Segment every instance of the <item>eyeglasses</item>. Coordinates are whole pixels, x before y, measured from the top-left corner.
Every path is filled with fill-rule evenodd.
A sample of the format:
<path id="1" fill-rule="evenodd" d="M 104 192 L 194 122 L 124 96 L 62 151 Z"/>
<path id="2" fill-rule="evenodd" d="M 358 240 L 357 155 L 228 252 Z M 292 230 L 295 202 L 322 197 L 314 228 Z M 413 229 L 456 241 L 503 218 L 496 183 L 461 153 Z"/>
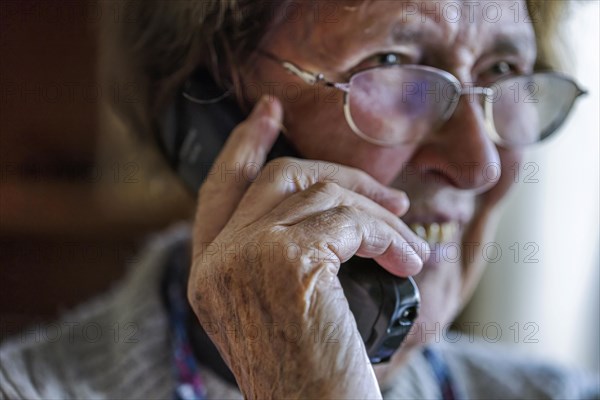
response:
<path id="1" fill-rule="evenodd" d="M 333 82 L 326 79 L 322 73 L 314 73 L 303 69 L 291 62 L 282 60 L 270 53 L 262 51 L 260 53 L 283 66 L 287 71 L 311 85 L 321 85 L 339 90 L 344 93 L 344 112 L 347 123 L 355 134 L 367 141 L 382 146 L 390 146 L 417 143 L 430 132 L 438 128 L 453 115 L 462 96 L 468 95 L 471 102 L 478 96 L 484 109 L 488 134 L 495 143 L 508 147 L 519 147 L 535 143 L 547 138 L 557 131 L 569 114 L 577 98 L 587 93 L 572 78 L 557 72 L 539 72 L 528 75 L 512 75 L 497 81 L 488 87 L 463 86 L 456 77 L 446 71 L 429 66 L 396 64 L 373 67 L 354 73 L 347 82 Z"/>

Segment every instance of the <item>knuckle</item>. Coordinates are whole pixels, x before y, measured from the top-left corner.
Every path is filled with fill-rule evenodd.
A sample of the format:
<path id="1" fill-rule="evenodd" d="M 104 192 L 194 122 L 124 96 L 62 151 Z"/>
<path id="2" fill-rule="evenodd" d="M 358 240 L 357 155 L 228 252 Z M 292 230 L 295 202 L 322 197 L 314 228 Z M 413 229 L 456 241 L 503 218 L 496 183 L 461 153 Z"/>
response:
<path id="1" fill-rule="evenodd" d="M 383 233 L 379 232 L 370 232 L 370 234 L 366 237 L 366 241 L 365 245 L 368 247 L 370 251 L 376 254 L 383 254 L 390 250 L 394 251 L 396 245 L 395 244 L 394 240 L 387 235 Z"/>
<path id="2" fill-rule="evenodd" d="M 333 209 L 334 213 L 341 217 L 347 217 L 348 219 L 352 219 L 356 218 L 357 214 L 357 210 L 354 207 L 346 205 L 340 205 L 338 206 L 337 206 Z"/>
<path id="3" fill-rule="evenodd" d="M 287 168 L 291 165 L 297 164 L 298 160 L 292 157 L 284 156 L 286 157 L 279 157 L 272 159 L 265 164 L 264 168 L 269 172 L 269 176 L 273 177 L 277 180 L 282 179 L 288 173 Z"/>
<path id="4" fill-rule="evenodd" d="M 278 124 L 274 119 L 269 116 L 263 116 L 259 118 L 254 120 L 253 120 L 251 124 L 252 128 L 249 129 L 254 129 L 263 132 L 263 131 L 272 130 L 278 128 Z"/>
<path id="5" fill-rule="evenodd" d="M 326 181 L 328 182 L 318 182 L 314 184 L 310 187 L 311 191 L 318 196 L 323 195 L 334 197 L 341 195 L 342 191 L 341 186 L 334 182 Z"/>
<path id="6" fill-rule="evenodd" d="M 278 169 L 282 169 L 289 165 L 293 163 L 297 163 L 299 161 L 298 160 L 292 157 L 286 156 L 282 156 L 284 157 L 278 157 L 271 160 L 266 164 Z"/>

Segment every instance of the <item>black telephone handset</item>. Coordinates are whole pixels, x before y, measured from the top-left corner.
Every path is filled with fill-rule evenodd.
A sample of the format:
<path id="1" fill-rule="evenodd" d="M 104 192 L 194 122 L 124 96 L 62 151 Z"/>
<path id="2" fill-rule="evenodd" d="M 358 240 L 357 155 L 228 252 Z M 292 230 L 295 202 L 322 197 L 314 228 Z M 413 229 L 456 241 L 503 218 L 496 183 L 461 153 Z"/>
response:
<path id="1" fill-rule="evenodd" d="M 175 100 L 165 115 L 162 128 L 158 133 L 159 144 L 172 167 L 194 193 L 196 192 L 208 174 L 213 163 L 233 128 L 245 117 L 231 96 L 224 95 L 206 72 L 198 69 L 176 96 Z M 404 340 L 417 316 L 420 299 L 418 289 L 412 278 L 400 278 L 389 273 L 379 266 L 375 261 L 355 256 L 341 266 L 338 276 L 372 364 L 388 361 Z M 285 156 L 300 157 L 283 134 L 280 134 L 267 159 Z"/>

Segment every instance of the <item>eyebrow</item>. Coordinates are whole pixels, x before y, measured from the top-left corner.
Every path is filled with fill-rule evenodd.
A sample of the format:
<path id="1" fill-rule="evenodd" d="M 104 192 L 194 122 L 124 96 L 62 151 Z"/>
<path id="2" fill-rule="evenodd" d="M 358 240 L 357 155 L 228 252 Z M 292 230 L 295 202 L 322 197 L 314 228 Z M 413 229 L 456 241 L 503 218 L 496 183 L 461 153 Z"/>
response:
<path id="1" fill-rule="evenodd" d="M 405 22 L 397 21 L 392 25 L 389 36 L 393 44 L 413 44 L 421 41 L 424 35 L 424 29 L 418 29 L 414 25 L 410 25 Z"/>
<path id="2" fill-rule="evenodd" d="M 522 33 L 508 33 L 504 32 L 499 34 L 493 41 L 493 45 L 488 48 L 484 53 L 491 54 L 527 56 L 535 51 L 535 42 L 532 42 L 530 36 Z M 392 26 L 388 38 L 394 44 L 400 44 L 405 45 L 418 44 L 422 43 L 428 31 L 421 26 L 417 26 L 400 21 L 396 21 Z"/>
<path id="3" fill-rule="evenodd" d="M 489 52 L 499 54 L 512 54 L 525 55 L 529 53 L 533 50 L 534 46 L 530 45 L 530 38 L 524 35 L 510 36 L 503 35 L 494 40 L 494 44 L 491 47 Z"/>

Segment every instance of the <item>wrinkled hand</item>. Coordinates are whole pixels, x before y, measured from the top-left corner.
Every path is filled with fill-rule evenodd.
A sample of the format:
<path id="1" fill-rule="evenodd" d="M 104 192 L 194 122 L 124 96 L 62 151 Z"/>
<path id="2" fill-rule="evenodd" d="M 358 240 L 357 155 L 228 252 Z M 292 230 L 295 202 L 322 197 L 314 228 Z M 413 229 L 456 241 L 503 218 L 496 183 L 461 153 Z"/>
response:
<path id="1" fill-rule="evenodd" d="M 277 137 L 282 116 L 281 104 L 275 99 L 261 99 L 247 120 L 236 127 L 215 163 L 213 171 L 200 189 L 194 230 L 193 257 L 188 290 L 188 298 L 200 322 L 234 374 L 241 390 L 247 398 L 294 397 L 377 398 L 381 397 L 375 376 L 340 284 L 336 276 L 341 263 L 356 255 L 373 258 L 382 266 L 396 275 L 405 276 L 417 273 L 422 266 L 427 246 L 398 217 L 406 212 L 409 204 L 405 193 L 384 186 L 362 171 L 336 164 L 290 158 L 278 158 L 264 165 L 266 155 Z"/>

